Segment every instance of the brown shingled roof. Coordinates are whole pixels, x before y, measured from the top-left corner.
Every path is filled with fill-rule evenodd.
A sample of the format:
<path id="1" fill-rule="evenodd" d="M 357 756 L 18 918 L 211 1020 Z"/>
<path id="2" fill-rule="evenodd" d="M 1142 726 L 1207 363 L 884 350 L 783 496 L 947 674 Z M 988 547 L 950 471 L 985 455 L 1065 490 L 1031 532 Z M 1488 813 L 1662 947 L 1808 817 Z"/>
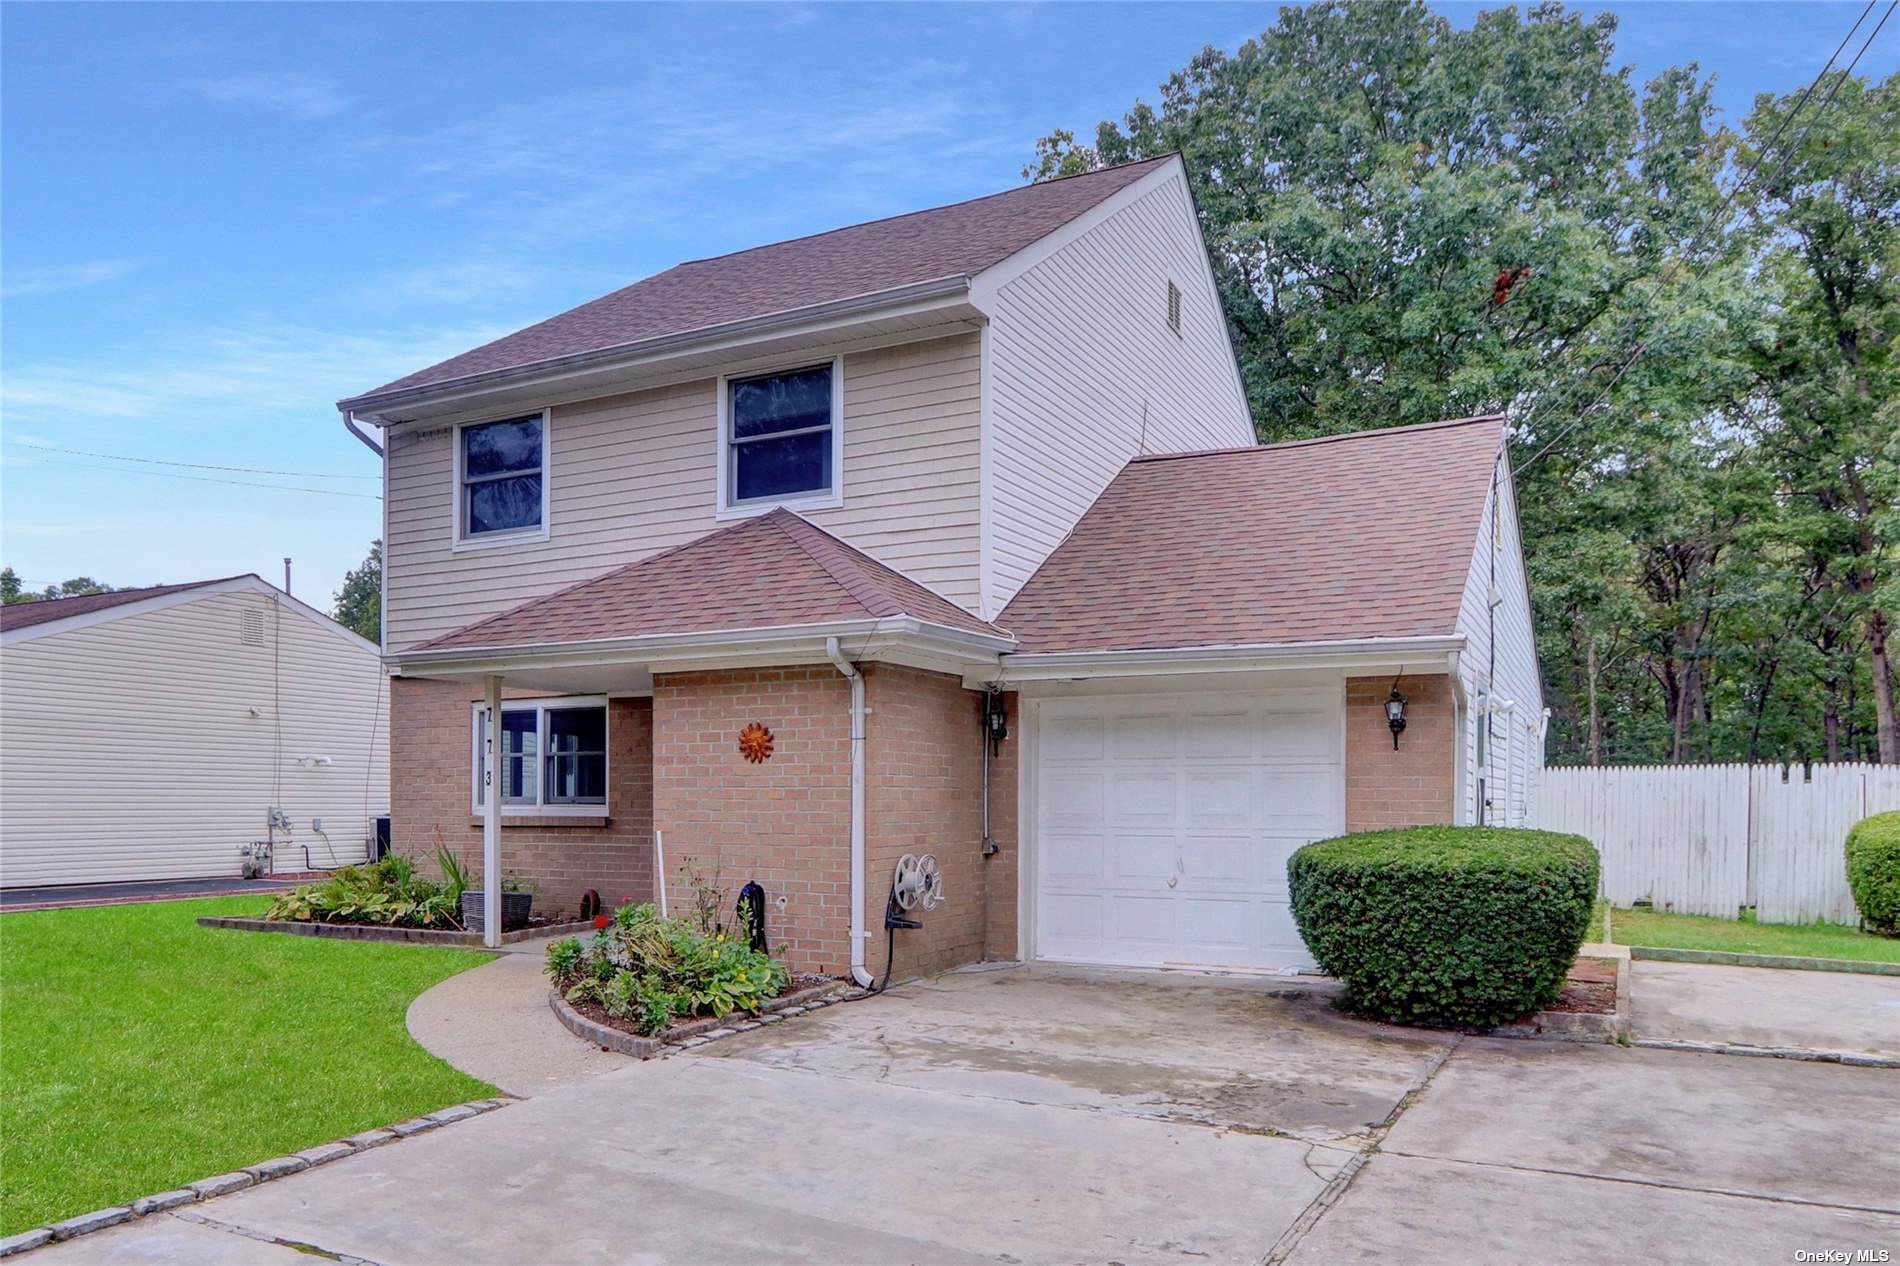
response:
<path id="1" fill-rule="evenodd" d="M 0 605 L 0 631 L 23 628 L 107 609 L 177 592 L 209 586 L 237 577 L 226 577 L 211 580 L 129 589 L 118 589 L 107 592 Z"/>
<path id="2" fill-rule="evenodd" d="M 386 384 L 356 399 L 494 372 L 949 277 L 972 276 L 1023 249 L 1149 173 L 1172 156 L 1165 156 L 711 258 L 687 262 L 502 338 Z"/>
<path id="3" fill-rule="evenodd" d="M 1503 433 L 1502 418 L 1483 417 L 1240 449 L 1136 459 L 1129 463 L 997 619 L 1018 638 L 1023 653 L 1284 643 L 1453 634 Z"/>
<path id="4" fill-rule="evenodd" d="M 781 508 L 718 530 L 692 541 L 436 638 L 416 650 L 443 650 L 559 644 L 643 636 L 754 629 L 845 620 L 905 616 L 974 633 L 1007 636 L 934 592 Z"/>

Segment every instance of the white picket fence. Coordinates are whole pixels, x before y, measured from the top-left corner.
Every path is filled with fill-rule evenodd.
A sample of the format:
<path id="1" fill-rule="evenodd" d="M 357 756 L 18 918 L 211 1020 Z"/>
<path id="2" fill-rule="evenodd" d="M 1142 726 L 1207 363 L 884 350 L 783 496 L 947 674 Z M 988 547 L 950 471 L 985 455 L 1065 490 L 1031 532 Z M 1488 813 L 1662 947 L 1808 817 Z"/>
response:
<path id="1" fill-rule="evenodd" d="M 1763 923 L 1856 922 L 1859 917 L 1846 882 L 1843 845 L 1850 826 L 1869 814 L 1900 809 L 1900 766 L 1861 764 L 1794 766 L 1732 764 L 1677 766 L 1546 768 L 1539 779 L 1531 816 L 1533 826 L 1581 834 L 1595 844 L 1602 857 L 1604 894 L 1618 907 L 1647 899 L 1660 909 L 1733 918 L 1741 906 L 1753 906 Z"/>

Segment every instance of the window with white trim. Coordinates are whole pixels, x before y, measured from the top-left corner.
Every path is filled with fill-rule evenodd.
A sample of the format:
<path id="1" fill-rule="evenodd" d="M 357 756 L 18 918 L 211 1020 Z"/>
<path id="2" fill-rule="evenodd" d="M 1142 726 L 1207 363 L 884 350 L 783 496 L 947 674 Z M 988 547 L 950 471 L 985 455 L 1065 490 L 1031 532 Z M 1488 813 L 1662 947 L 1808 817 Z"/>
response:
<path id="1" fill-rule="evenodd" d="M 782 504 L 836 504 L 840 488 L 842 409 L 839 362 L 832 362 L 752 376 L 721 379 L 720 409 L 721 510 L 740 510 Z"/>
<path id="2" fill-rule="evenodd" d="M 594 696 L 503 702 L 498 730 L 497 781 L 504 813 L 603 813 L 607 802 L 607 700 Z M 484 808 L 487 779 L 487 707 L 478 703 L 473 708 L 472 807 L 477 814 Z"/>
<path id="3" fill-rule="evenodd" d="M 468 541 L 543 534 L 546 521 L 546 418 L 541 413 L 522 417 L 460 426 L 457 430 L 457 540 Z"/>

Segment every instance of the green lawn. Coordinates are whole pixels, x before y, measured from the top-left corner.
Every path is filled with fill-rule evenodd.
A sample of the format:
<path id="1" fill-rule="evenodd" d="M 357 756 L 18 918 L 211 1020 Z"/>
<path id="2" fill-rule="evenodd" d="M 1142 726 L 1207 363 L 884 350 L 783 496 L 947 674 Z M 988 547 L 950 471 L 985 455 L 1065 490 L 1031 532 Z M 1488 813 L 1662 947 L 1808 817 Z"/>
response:
<path id="1" fill-rule="evenodd" d="M 1844 926 L 1827 924 L 1799 925 L 1759 924 L 1751 918 L 1737 920 L 1616 908 L 1611 917 L 1614 940 L 1618 944 L 1668 948 L 1890 962 L 1900 962 L 1900 939 L 1879 937 Z"/>
<path id="2" fill-rule="evenodd" d="M 0 1235 L 109 1205 L 494 1092 L 425 1052 L 407 1036 L 403 1016 L 410 1001 L 429 987 L 490 957 L 462 950 L 203 929 L 194 922 L 200 914 L 261 914 L 263 902 L 249 896 L 0 915 Z"/>

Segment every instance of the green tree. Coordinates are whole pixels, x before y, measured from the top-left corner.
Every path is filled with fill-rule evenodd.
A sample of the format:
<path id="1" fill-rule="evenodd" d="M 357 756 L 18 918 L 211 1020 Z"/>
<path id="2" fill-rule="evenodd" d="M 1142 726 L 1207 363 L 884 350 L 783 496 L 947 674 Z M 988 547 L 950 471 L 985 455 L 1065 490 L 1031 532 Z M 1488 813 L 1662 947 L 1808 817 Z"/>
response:
<path id="1" fill-rule="evenodd" d="M 8 605 L 114 591 L 114 587 L 85 576 L 72 578 L 57 585 L 49 585 L 39 591 L 25 590 L 14 568 L 6 567 L 0 570 L 0 603 Z"/>
<path id="2" fill-rule="evenodd" d="M 1774 319 L 1751 344 L 1765 405 L 1750 418 L 1753 435 L 1786 503 L 1783 546 L 1812 595 L 1801 635 L 1813 652 L 1813 673 L 1822 692 L 1825 747 L 1830 760 L 1855 753 L 1857 697 L 1864 691 L 1873 709 L 1873 748 L 1882 762 L 1900 762 L 1900 735 L 1896 731 L 1895 671 L 1889 644 L 1900 607 L 1894 560 L 1900 533 L 1900 359 L 1894 348 L 1900 337 L 1900 75 L 1875 86 L 1853 79 L 1841 83 L 1829 109 L 1805 112 L 1773 182 L 1759 192 L 1754 205 L 1767 225 L 1758 278 L 1774 295 Z M 1796 99 L 1763 96 L 1745 126 L 1751 153 L 1783 126 Z"/>
<path id="3" fill-rule="evenodd" d="M 342 586 L 335 596 L 334 619 L 366 639 L 380 644 L 380 613 L 383 543 L 378 539 L 371 542 L 368 554 L 363 563 L 346 573 Z"/>

